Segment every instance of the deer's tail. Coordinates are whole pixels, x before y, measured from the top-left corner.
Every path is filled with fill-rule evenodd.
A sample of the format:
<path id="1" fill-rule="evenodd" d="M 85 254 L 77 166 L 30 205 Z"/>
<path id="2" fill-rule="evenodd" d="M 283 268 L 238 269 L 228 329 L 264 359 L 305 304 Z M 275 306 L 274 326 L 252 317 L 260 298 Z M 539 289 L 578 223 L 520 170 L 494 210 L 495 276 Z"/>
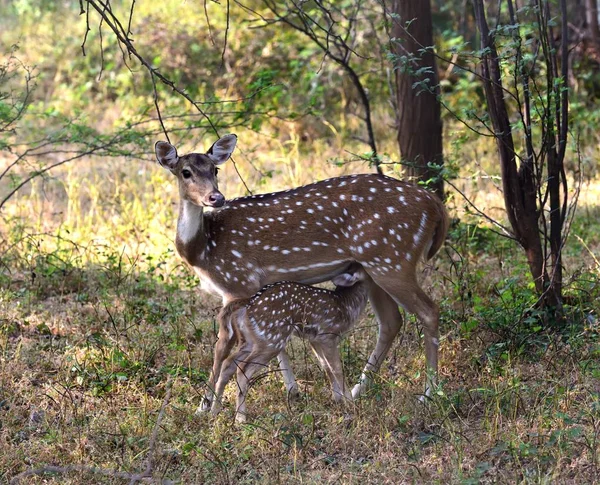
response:
<path id="1" fill-rule="evenodd" d="M 432 238 L 431 244 L 426 256 L 429 261 L 440 249 L 444 242 L 448 231 L 450 219 L 443 202 L 436 197 L 437 207 L 439 219 L 436 229 Z"/>

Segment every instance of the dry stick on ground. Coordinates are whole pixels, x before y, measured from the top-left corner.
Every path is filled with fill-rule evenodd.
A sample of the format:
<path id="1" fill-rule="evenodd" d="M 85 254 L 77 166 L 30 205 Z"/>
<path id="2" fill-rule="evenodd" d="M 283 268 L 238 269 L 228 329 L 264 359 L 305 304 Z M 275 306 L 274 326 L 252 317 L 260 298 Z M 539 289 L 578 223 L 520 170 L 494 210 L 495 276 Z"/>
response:
<path id="1" fill-rule="evenodd" d="M 166 392 L 154 427 L 150 437 L 147 457 L 145 462 L 146 466 L 143 472 L 139 473 L 131 473 L 114 470 L 83 465 L 77 465 L 57 466 L 51 465 L 28 469 L 13 477 L 10 482 L 10 485 L 17 485 L 26 477 L 51 473 L 58 474 L 65 474 L 76 471 L 113 477 L 117 478 L 130 479 L 129 484 L 133 485 L 139 482 L 158 483 L 165 485 L 171 485 L 175 483 L 171 480 L 165 479 L 154 479 L 152 475 L 156 463 L 155 460 L 156 445 L 158 433 L 161 423 L 165 415 L 166 408 L 170 400 L 171 392 L 173 383 L 173 379 L 170 375 L 166 385 Z"/>

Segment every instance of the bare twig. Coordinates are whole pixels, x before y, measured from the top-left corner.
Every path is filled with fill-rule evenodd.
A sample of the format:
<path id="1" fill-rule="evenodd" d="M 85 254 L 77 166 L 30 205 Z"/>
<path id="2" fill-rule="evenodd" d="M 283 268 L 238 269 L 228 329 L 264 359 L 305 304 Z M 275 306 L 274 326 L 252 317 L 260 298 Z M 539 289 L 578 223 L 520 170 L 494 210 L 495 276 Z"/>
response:
<path id="1" fill-rule="evenodd" d="M 141 474 L 135 474 L 114 470 L 81 465 L 55 466 L 50 465 L 41 467 L 29 469 L 13 477 L 10 482 L 10 485 L 16 485 L 20 483 L 22 479 L 32 476 L 38 476 L 48 474 L 66 474 L 74 472 L 80 472 L 126 479 L 135 479 L 139 481 L 150 483 L 160 483 L 164 485 L 173 485 L 175 482 L 166 479 L 158 480 L 146 477 Z"/>
<path id="2" fill-rule="evenodd" d="M 136 0 L 132 0 L 129 17 L 127 31 L 126 35 L 128 38 L 130 34 L 131 36 L 131 26 L 133 18 L 133 16 Z"/>
<path id="3" fill-rule="evenodd" d="M 88 34 L 91 30 L 89 24 L 89 5 L 87 9 L 85 9 L 83 5 L 83 0 L 80 0 L 80 15 L 81 15 L 85 13 L 86 17 L 85 19 L 86 25 L 86 30 L 84 34 L 83 40 L 81 45 L 82 53 L 84 57 L 86 56 L 85 45 L 87 41 Z"/>
<path id="4" fill-rule="evenodd" d="M 128 34 L 129 30 L 124 28 L 118 18 L 113 12 L 108 1 L 104 0 L 85 0 L 88 5 L 88 11 L 90 6 L 99 14 L 101 21 L 107 25 L 113 32 L 117 39 L 119 46 L 124 46 L 129 56 L 136 58 L 149 73 L 152 78 L 157 78 L 163 84 L 168 87 L 188 101 L 200 114 L 208 123 L 214 133 L 219 136 L 219 131 L 216 126 L 205 111 L 201 107 L 201 103 L 195 100 L 184 90 L 178 87 L 174 82 L 164 75 L 156 68 L 152 66 L 148 60 L 138 52 Z M 240 173 L 236 165 L 235 169 L 246 190 L 251 193 L 249 188 L 245 181 L 241 177 Z M 157 101 L 154 106 L 158 109 Z M 159 119 L 163 118 L 159 113 Z M 235 167 L 235 161 L 232 161 Z M 163 125 L 163 130 L 166 130 Z"/>
<path id="5" fill-rule="evenodd" d="M 203 5 L 205 17 L 208 29 L 208 35 L 209 39 L 214 47 L 215 43 L 212 31 L 212 27 L 208 13 L 207 0 L 203 0 Z"/>
<path id="6" fill-rule="evenodd" d="M 225 64 L 225 58 L 227 46 L 229 30 L 230 28 L 230 0 L 226 0 L 226 26 L 224 36 L 224 41 L 221 56 L 221 67 L 224 68 Z"/>
<path id="7" fill-rule="evenodd" d="M 155 467 L 155 450 L 159 428 L 164 417 L 166 409 L 170 399 L 173 382 L 172 376 L 169 376 L 166 386 L 165 396 L 149 441 L 148 452 L 146 460 L 146 466 L 144 472 L 138 477 L 132 477 L 129 485 L 134 485 L 144 477 L 151 477 Z"/>
<path id="8" fill-rule="evenodd" d="M 493 226 L 498 227 L 501 231 L 497 231 L 490 229 L 493 232 L 501 236 L 514 241 L 518 241 L 518 240 L 509 229 L 488 215 L 480 209 L 455 185 L 448 179 L 444 179 L 445 183 L 448 183 L 467 203 L 478 215 L 490 222 Z"/>

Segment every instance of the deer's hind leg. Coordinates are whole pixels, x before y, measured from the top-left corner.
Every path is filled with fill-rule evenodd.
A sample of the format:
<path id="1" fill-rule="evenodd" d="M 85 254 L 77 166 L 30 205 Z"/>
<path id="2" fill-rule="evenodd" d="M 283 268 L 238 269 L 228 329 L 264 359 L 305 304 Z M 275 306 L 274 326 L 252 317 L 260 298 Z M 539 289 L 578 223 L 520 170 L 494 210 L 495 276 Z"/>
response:
<path id="1" fill-rule="evenodd" d="M 439 336 L 439 308 L 420 287 L 416 280 L 416 275 L 404 275 L 404 278 L 400 279 L 387 276 L 383 278 L 377 278 L 377 282 L 393 299 L 397 304 L 402 306 L 406 311 L 417 316 L 423 326 L 425 345 L 425 351 L 427 367 L 427 379 L 425 391 L 425 395 L 429 396 L 437 383 L 438 358 Z"/>
<path id="2" fill-rule="evenodd" d="M 369 288 L 369 300 L 378 321 L 379 329 L 378 337 L 376 345 L 370 356 L 364 368 L 359 381 L 352 390 L 352 398 L 356 399 L 368 388 L 371 382 L 371 374 L 377 372 L 380 368 L 403 324 L 403 319 L 395 299 L 376 283 L 372 282 Z"/>

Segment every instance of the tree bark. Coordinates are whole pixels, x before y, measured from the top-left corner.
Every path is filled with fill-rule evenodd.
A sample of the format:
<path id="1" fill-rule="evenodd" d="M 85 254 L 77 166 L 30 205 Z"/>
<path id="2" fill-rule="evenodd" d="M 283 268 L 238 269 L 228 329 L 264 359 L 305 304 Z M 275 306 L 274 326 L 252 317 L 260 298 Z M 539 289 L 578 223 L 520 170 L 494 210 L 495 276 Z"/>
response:
<path id="1" fill-rule="evenodd" d="M 587 34 L 591 42 L 598 44 L 600 41 L 600 32 L 598 18 L 598 5 L 597 0 L 586 0 L 586 12 Z"/>
<path id="2" fill-rule="evenodd" d="M 392 51 L 397 61 L 395 66 L 396 82 L 398 140 L 401 158 L 407 165 L 407 174 L 422 181 L 435 180 L 431 185 L 436 193 L 443 199 L 443 181 L 439 174 L 439 170 L 430 168 L 427 164 L 443 165 L 443 139 L 440 102 L 439 98 L 440 92 L 436 61 L 433 52 L 433 30 L 430 0 L 393 0 L 391 4 L 392 22 L 391 36 L 397 41 L 392 42 Z"/>

